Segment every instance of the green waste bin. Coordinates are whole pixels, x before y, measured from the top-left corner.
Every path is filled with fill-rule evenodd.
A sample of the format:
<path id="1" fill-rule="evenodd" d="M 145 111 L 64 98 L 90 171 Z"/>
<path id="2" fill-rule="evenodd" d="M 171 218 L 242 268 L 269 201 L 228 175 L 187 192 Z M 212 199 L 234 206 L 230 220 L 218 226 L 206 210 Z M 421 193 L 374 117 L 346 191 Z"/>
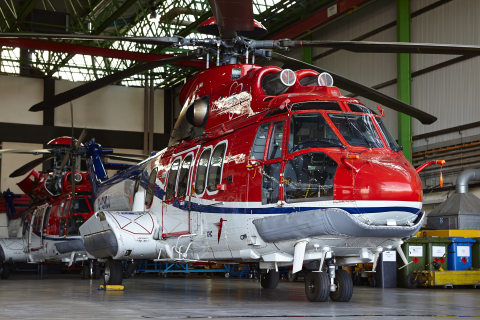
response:
<path id="1" fill-rule="evenodd" d="M 441 263 L 444 270 L 447 270 L 447 257 L 442 255 L 448 251 L 448 246 L 452 241 L 446 238 L 432 237 L 422 237 L 420 238 L 411 238 L 402 245 L 402 249 L 408 261 L 414 261 L 412 263 L 398 271 L 398 275 L 397 282 L 399 287 L 405 287 L 405 279 L 407 275 L 412 273 L 417 270 L 435 270 L 434 266 L 431 264 L 425 268 L 422 267 L 436 260 Z M 397 266 L 400 267 L 404 266 L 403 260 L 398 255 L 397 260 Z"/>
<path id="2" fill-rule="evenodd" d="M 405 282 L 406 276 L 416 270 L 421 266 L 425 265 L 426 247 L 426 243 L 425 238 L 411 238 L 402 245 L 402 249 L 408 261 L 414 261 L 414 263 L 411 263 L 404 268 L 404 262 L 397 252 L 397 268 L 403 267 L 402 269 L 398 270 L 397 277 L 397 285 L 400 287 L 406 287 Z"/>
<path id="3" fill-rule="evenodd" d="M 473 244 L 472 251 L 472 267 L 475 269 L 480 269 L 480 238 L 471 238 L 477 241 Z"/>

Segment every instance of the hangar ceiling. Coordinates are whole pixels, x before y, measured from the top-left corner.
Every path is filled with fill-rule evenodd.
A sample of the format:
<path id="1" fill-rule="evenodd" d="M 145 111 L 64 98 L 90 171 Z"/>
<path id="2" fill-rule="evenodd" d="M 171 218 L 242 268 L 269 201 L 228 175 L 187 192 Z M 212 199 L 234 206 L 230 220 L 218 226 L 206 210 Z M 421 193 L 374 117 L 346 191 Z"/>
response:
<path id="1" fill-rule="evenodd" d="M 171 36 L 176 35 L 201 38 L 206 36 L 196 32 L 196 27 L 212 15 L 207 1 L 183 0 L 169 0 L 163 1 L 141 0 L 6 0 L 0 2 L 0 32 L 76 33 L 81 34 L 119 36 Z M 83 41 L 63 40 L 56 43 L 88 46 L 86 54 L 55 52 L 52 43 L 42 43 L 48 48 L 43 50 L 23 49 L 8 46 L 8 43 L 0 43 L 0 73 L 20 73 L 25 69 L 31 76 L 46 77 L 54 77 L 74 81 L 90 81 L 142 62 L 134 60 L 113 57 L 104 51 L 99 56 L 99 49 L 117 49 L 115 56 L 129 53 L 172 54 L 188 50 L 188 48 L 174 49 L 169 47 L 109 41 Z M 270 32 L 261 38 L 267 38 L 283 29 L 331 3 L 333 0 L 253 0 L 255 19 L 261 22 Z M 155 86 L 167 88 L 175 85 L 199 70 L 193 66 L 170 65 L 152 70 L 149 75 L 155 77 Z M 141 86 L 144 76 L 138 75 L 121 81 L 126 86 Z M 153 23 L 149 18 L 154 9 L 157 13 L 159 20 Z"/>

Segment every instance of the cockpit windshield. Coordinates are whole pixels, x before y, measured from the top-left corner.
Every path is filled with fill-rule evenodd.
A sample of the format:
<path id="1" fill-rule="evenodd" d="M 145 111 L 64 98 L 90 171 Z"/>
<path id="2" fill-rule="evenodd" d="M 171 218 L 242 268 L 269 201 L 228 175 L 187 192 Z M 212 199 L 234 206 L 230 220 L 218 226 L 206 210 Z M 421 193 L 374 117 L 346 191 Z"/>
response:
<path id="1" fill-rule="evenodd" d="M 328 115 L 333 123 L 337 128 L 347 142 L 349 144 L 353 146 L 363 146 L 373 148 L 382 148 L 384 147 L 382 142 L 370 117 L 365 115 L 333 113 Z"/>
<path id="2" fill-rule="evenodd" d="M 400 148 L 396 141 L 387 129 L 380 118 L 379 117 L 375 117 L 375 119 L 380 130 L 384 137 L 386 142 L 387 142 L 389 148 L 396 152 L 401 150 L 401 146 Z"/>
<path id="3" fill-rule="evenodd" d="M 320 113 L 302 113 L 298 114 L 294 114 L 291 119 L 288 151 L 291 153 L 304 149 L 311 148 L 333 148 L 344 147 L 343 145 L 334 132 Z"/>

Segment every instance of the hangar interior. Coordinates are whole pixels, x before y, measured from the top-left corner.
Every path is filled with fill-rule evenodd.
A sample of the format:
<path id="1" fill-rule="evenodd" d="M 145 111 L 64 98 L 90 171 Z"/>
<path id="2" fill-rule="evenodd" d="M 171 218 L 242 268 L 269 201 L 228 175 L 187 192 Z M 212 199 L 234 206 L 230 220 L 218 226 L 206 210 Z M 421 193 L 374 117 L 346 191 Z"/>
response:
<path id="1" fill-rule="evenodd" d="M 190 78 L 207 67 L 206 57 L 166 65 L 128 77 L 74 100 L 57 108 L 38 112 L 29 111 L 30 107 L 56 95 L 123 70 L 192 50 L 194 46 L 176 47 L 120 41 L 1 38 L 2 33 L 31 33 L 135 37 L 175 37 L 203 39 L 210 37 L 195 29 L 213 15 L 210 5 L 213 1 L 170 0 L 162 1 L 140 0 L 24 0 L 1 0 L 0 5 L 0 149 L 49 149 L 48 142 L 58 137 L 75 135 L 78 139 L 84 127 L 88 131 L 84 143 L 94 138 L 104 148 L 113 148 L 116 153 L 149 155 L 166 148 L 183 109 L 189 106 L 180 104 L 180 91 Z M 416 168 L 430 160 L 446 160 L 443 166 L 432 165 L 419 173 L 423 191 L 422 211 L 428 215 L 423 224 L 426 231 L 429 212 L 438 214 L 459 189 L 458 182 L 465 170 L 480 170 L 480 107 L 476 104 L 480 99 L 479 80 L 480 60 L 477 55 L 385 53 L 358 53 L 340 49 L 302 46 L 278 52 L 373 88 L 438 118 L 434 123 L 426 125 L 414 118 L 356 94 L 340 88 L 341 96 L 357 98 L 376 114 L 384 113 L 383 122 L 395 140 L 402 146 L 405 158 Z M 253 17 L 269 31 L 255 38 L 259 40 L 286 39 L 309 41 L 352 41 L 445 44 L 480 46 L 480 33 L 476 27 L 480 21 L 480 1 L 474 0 L 253 0 Z M 455 210 L 469 213 L 480 201 L 480 174 L 461 183 L 470 195 L 470 207 L 457 201 L 449 210 L 450 223 L 444 229 L 470 229 L 471 233 L 448 233 L 449 236 L 480 238 L 480 205 L 475 212 L 479 218 L 471 218 L 469 228 L 451 217 Z M 24 193 L 17 184 L 27 177 L 28 173 L 12 178 L 10 173 L 43 154 L 0 154 L 0 191 L 9 190 L 16 194 Z M 9 238 L 8 215 L 0 212 L 0 238 Z M 463 303 L 469 315 L 479 313 L 470 300 L 461 301 L 455 300 L 452 305 Z M 52 170 L 55 164 L 50 160 L 35 167 L 38 172 Z M 257 64 L 282 66 L 278 62 L 257 58 Z M 357 265 L 349 273 L 369 271 Z M 130 163 L 122 160 L 114 160 L 105 155 L 102 160 Z M 82 160 L 79 169 L 86 172 L 87 164 Z M 113 176 L 118 170 L 108 169 L 108 175 Z M 358 299 L 356 303 L 377 303 Z M 298 283 L 294 290 L 304 290 Z M 449 314 L 449 308 L 440 312 Z M 425 315 L 433 312 L 427 308 Z"/>

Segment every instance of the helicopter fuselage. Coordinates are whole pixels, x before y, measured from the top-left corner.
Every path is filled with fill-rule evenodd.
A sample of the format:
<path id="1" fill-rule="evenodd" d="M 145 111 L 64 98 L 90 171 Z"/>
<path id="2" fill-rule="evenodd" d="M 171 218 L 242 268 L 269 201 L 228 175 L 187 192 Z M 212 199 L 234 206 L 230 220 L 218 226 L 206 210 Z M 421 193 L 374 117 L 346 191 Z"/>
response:
<path id="1" fill-rule="evenodd" d="M 338 263 L 345 265 L 373 261 L 379 252 L 400 246 L 403 239 L 414 235 L 423 224 L 421 182 L 414 168 L 405 158 L 377 115 L 356 99 L 345 97 L 334 86 L 302 85 L 302 79 L 318 75 L 316 71 L 302 70 L 295 72 L 295 82 L 276 95 L 268 94 L 264 77 L 282 72 L 281 68 L 239 64 L 219 67 L 201 72 L 184 85 L 179 98 L 183 108 L 172 133 L 169 147 L 137 165 L 105 181 L 94 181 L 96 214 L 80 228 L 87 251 L 95 257 L 105 259 L 156 259 L 181 262 L 202 261 L 259 262 L 261 268 L 271 269 L 281 265 L 291 265 L 300 258 L 302 262 L 318 261 L 328 253 L 341 257 Z M 296 244 L 305 243 L 303 255 L 295 253 Z M 90 177 L 98 169 L 90 164 Z M 209 110 L 202 112 L 206 100 Z M 92 142 L 92 150 L 99 147 Z"/>

